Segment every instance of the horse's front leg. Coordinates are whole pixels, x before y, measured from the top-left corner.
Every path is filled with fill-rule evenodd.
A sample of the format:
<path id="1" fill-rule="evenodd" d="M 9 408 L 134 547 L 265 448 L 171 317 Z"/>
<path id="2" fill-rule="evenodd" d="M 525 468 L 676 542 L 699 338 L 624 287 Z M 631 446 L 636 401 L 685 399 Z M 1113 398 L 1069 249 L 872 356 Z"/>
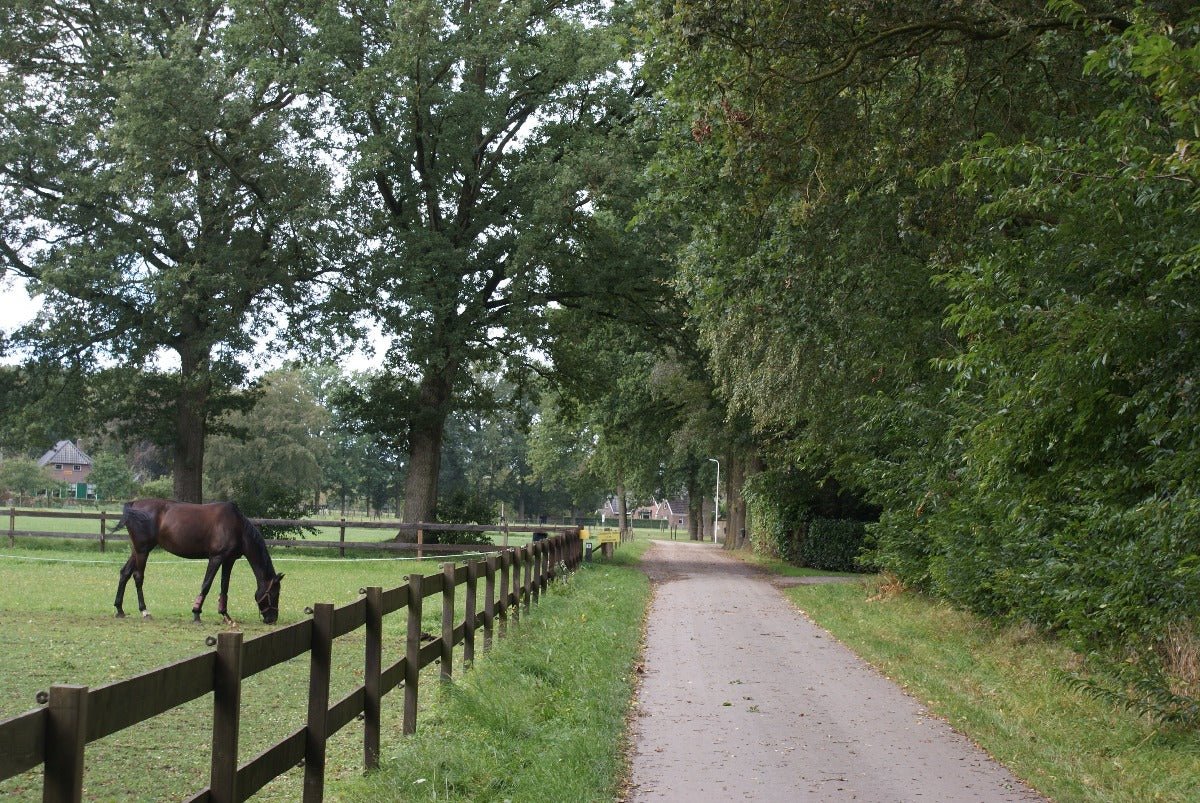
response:
<path id="1" fill-rule="evenodd" d="M 200 623 L 202 607 L 205 599 L 209 591 L 217 570 L 220 565 L 220 558 L 216 556 L 209 559 L 209 563 L 205 574 L 200 593 L 196 598 L 192 610 L 195 623 Z"/>
<path id="2" fill-rule="evenodd" d="M 114 603 L 117 618 L 125 618 L 125 613 L 123 610 L 123 598 L 128 581 L 133 574 L 135 562 L 132 553 L 120 571 L 118 587 Z"/>
<path id="3" fill-rule="evenodd" d="M 228 613 L 227 607 L 228 597 L 228 591 L 230 582 L 231 572 L 235 560 L 228 560 L 222 566 L 221 588 L 218 600 L 218 611 L 227 625 L 233 621 Z"/>

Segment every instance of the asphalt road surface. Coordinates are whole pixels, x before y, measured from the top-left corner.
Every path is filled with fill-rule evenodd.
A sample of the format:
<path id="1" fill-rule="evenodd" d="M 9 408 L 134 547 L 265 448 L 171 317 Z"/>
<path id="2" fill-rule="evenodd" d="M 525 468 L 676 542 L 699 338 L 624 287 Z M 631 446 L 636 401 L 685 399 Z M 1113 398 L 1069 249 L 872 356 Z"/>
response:
<path id="1" fill-rule="evenodd" d="M 688 542 L 658 542 L 644 555 L 645 567 L 656 587 L 648 622 L 642 682 L 638 695 L 628 801 L 874 801 L 1036 801 L 1043 800 L 1005 769 L 796 610 L 764 574 L 723 553 L 718 546 Z"/>

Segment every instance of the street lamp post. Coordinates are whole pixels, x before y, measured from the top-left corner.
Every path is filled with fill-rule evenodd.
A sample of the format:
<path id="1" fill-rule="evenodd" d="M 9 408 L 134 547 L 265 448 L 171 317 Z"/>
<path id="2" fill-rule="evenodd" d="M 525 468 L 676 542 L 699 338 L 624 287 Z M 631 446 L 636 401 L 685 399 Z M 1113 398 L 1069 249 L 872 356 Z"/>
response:
<path id="1" fill-rule="evenodd" d="M 719 513 L 719 500 L 720 478 L 720 464 L 719 459 L 709 458 L 709 462 L 714 462 L 717 466 L 715 491 L 714 496 L 714 523 L 712 540 L 715 544 L 717 537 L 717 528 Z"/>

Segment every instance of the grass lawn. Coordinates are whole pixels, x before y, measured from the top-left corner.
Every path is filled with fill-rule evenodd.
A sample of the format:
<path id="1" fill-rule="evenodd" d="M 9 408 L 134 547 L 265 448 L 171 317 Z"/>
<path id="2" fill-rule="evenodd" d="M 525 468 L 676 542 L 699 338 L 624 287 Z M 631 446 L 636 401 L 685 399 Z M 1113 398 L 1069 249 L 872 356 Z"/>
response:
<path id="1" fill-rule="evenodd" d="M 132 583 L 126 594 L 127 619 L 115 620 L 112 606 L 119 568 L 129 553 L 123 544 L 114 544 L 102 555 L 94 542 L 18 541 L 16 548 L 0 545 L 0 719 L 35 708 L 35 694 L 58 682 L 95 686 L 122 679 L 206 650 L 204 639 L 222 629 L 216 614 L 216 589 L 208 596 L 203 625 L 191 625 L 190 607 L 203 577 L 204 562 L 183 560 L 155 551 L 148 560 L 145 589 L 152 620 L 138 618 Z M 207 785 L 211 731 L 211 695 L 87 746 L 84 796 L 91 799 L 182 799 Z M 359 587 L 374 585 L 390 588 L 402 584 L 410 572 L 438 572 L 438 560 L 350 560 L 302 558 L 275 551 L 275 567 L 285 574 L 278 625 L 264 626 L 253 601 L 254 583 L 248 564 L 239 560 L 232 574 L 229 608 L 248 638 L 303 619 L 305 607 L 317 602 L 344 604 L 357 599 Z M 244 761 L 306 721 L 308 662 L 303 656 L 245 681 L 240 753 Z M 336 641 L 331 699 L 336 700 L 361 682 L 364 645 L 361 629 Z M 362 774 L 361 726 L 353 723 L 329 741 L 329 779 Z M 40 769 L 0 783 L 0 800 L 36 800 L 41 798 Z M 404 612 L 385 617 L 384 664 L 403 655 L 406 623 Z M 303 771 L 294 770 L 266 787 L 256 800 L 298 800 Z M 384 746 L 399 739 L 402 698 L 398 690 L 384 698 Z M 427 599 L 425 629 L 436 633 L 440 627 L 440 603 Z M 424 670 L 430 687 L 437 675 L 436 665 Z"/>
<path id="2" fill-rule="evenodd" d="M 973 740 L 1041 792 L 1057 801 L 1200 801 L 1200 734 L 1174 731 L 1071 691 L 1061 680 L 1061 673 L 1079 665 L 1079 657 L 1060 645 L 1022 628 L 998 628 L 941 603 L 910 592 L 875 600 L 878 581 L 873 578 L 862 583 L 794 587 L 785 592 L 811 618 Z"/>
<path id="3" fill-rule="evenodd" d="M 617 797 L 624 772 L 623 745 L 626 717 L 633 692 L 633 665 L 639 649 L 642 622 L 649 595 L 649 582 L 635 564 L 648 541 L 620 545 L 613 561 L 592 561 L 546 596 L 533 616 L 521 619 L 518 637 L 501 641 L 470 670 L 439 690 L 437 702 L 422 712 L 416 735 L 387 747 L 380 772 L 329 788 L 329 799 L 353 801 L 520 801 L 524 803 L 571 801 L 612 801 Z"/>

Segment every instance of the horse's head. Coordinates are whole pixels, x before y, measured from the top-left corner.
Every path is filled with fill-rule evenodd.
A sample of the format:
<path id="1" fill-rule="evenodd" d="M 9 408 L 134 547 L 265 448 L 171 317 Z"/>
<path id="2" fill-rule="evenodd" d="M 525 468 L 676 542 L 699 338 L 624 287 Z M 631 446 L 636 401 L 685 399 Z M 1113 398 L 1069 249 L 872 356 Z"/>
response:
<path id="1" fill-rule="evenodd" d="M 279 574 L 267 579 L 255 598 L 265 624 L 274 624 L 278 617 L 280 589 L 284 574 Z"/>

